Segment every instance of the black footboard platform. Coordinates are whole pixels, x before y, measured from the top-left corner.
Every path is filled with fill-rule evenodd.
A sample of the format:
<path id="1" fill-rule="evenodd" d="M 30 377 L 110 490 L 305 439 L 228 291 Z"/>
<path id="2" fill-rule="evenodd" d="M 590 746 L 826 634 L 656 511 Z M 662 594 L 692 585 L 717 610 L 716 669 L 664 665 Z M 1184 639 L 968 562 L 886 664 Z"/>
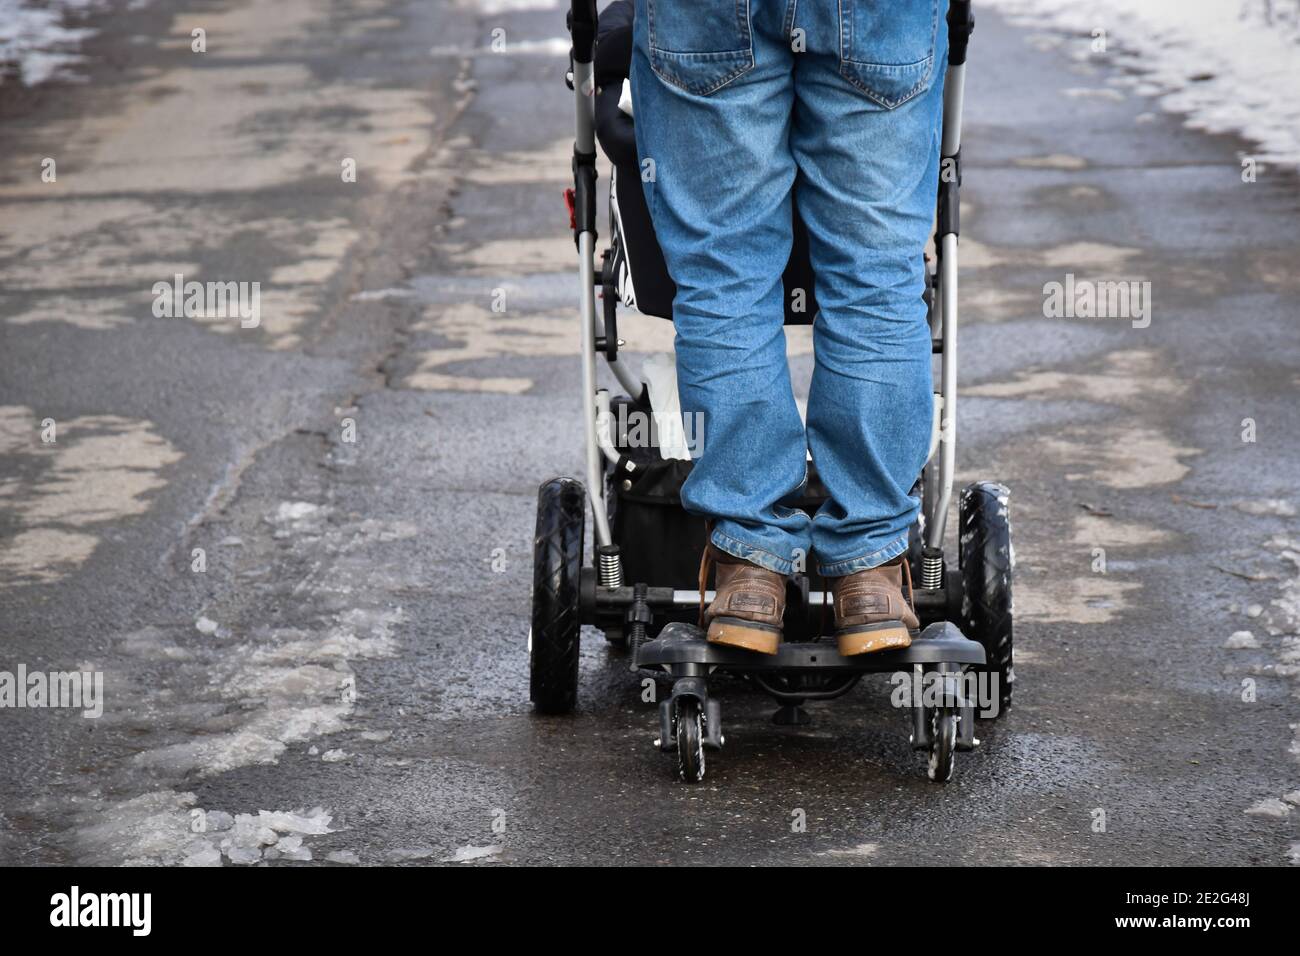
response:
<path id="1" fill-rule="evenodd" d="M 662 668 L 670 671 L 682 665 L 693 665 L 707 669 L 719 668 L 736 672 L 759 671 L 788 671 L 892 672 L 928 664 L 984 665 L 985 661 L 984 647 L 969 639 L 951 622 L 936 622 L 923 629 L 909 647 L 850 657 L 840 656 L 832 639 L 808 643 L 783 643 L 776 655 L 768 655 L 706 642 L 702 629 L 690 624 L 674 622 L 667 625 L 656 638 L 640 646 L 636 652 L 636 666 L 642 668 Z"/>

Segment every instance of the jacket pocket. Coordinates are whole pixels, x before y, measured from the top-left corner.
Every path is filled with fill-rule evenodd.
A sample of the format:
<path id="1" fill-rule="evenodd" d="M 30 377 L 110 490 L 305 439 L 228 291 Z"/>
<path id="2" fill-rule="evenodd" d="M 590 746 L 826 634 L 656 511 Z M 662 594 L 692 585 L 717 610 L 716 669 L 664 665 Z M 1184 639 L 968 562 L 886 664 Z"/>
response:
<path id="1" fill-rule="evenodd" d="M 755 65 L 750 22 L 750 0 L 646 0 L 648 41 L 651 67 L 662 80 L 694 94 L 707 96 L 752 69 Z"/>
<path id="2" fill-rule="evenodd" d="M 886 109 L 893 109 L 928 89 L 933 82 L 941 0 L 840 0 L 841 39 L 840 74 L 875 102 Z"/>

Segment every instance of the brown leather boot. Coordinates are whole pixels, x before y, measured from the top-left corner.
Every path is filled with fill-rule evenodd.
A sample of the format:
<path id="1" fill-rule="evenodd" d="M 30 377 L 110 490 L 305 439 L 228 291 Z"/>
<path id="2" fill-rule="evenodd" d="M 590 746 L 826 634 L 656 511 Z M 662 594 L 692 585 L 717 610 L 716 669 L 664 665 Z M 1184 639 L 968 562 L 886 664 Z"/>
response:
<path id="1" fill-rule="evenodd" d="M 706 547 L 700 568 L 701 624 L 708 627 L 707 638 L 709 642 L 737 647 L 766 654 L 775 654 L 781 641 L 786 592 L 786 580 L 784 576 L 723 552 L 709 543 Z M 707 584 L 709 567 L 716 564 L 716 597 L 707 609 L 703 609 L 703 597 Z"/>
<path id="2" fill-rule="evenodd" d="M 910 569 L 905 557 L 888 564 L 833 579 L 832 587 L 838 647 L 841 655 L 848 656 L 910 646 L 911 630 L 919 628 L 919 621 L 913 609 Z M 906 598 L 902 589 L 906 580 Z"/>

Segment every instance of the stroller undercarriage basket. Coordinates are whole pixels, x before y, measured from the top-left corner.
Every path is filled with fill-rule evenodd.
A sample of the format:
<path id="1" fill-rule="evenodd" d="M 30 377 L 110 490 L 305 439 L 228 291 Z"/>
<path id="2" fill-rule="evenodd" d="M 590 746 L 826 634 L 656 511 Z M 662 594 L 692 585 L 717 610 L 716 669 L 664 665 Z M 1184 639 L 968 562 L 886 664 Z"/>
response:
<path id="1" fill-rule="evenodd" d="M 659 447 L 652 442 L 629 441 L 626 431 L 615 428 L 613 437 L 620 459 L 606 467 L 606 492 L 613 542 L 619 547 L 625 580 L 653 582 L 681 589 L 696 588 L 700 562 L 706 538 L 704 518 L 686 512 L 681 501 L 681 490 L 692 469 L 691 461 L 661 458 Z M 808 483 L 798 497 L 786 503 L 812 515 L 828 497 L 810 461 Z M 624 395 L 611 401 L 611 420 L 616 423 L 636 420 L 636 415 L 645 415 L 645 410 Z"/>

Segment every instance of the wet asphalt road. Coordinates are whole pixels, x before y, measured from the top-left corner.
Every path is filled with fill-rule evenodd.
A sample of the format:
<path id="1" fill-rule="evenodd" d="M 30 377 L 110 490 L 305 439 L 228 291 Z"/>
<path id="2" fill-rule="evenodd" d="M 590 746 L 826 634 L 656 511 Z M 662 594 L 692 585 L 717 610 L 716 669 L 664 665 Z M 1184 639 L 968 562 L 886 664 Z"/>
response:
<path id="1" fill-rule="evenodd" d="M 1085 39 L 1041 34 L 981 12 L 971 51 L 963 199 L 961 475 L 1010 485 L 1017 557 L 1017 702 L 945 788 L 929 784 L 881 679 L 813 712 L 810 727 L 774 727 L 770 702 L 735 682 L 719 685 L 728 742 L 699 788 L 680 786 L 650 744 L 656 718 L 637 681 L 594 631 L 584 643 L 579 711 L 569 718 L 535 718 L 527 702 L 528 587 L 536 485 L 582 469 L 573 251 L 560 195 L 568 179 L 572 105 L 563 83 L 563 12 L 536 4 L 217 2 L 164 3 L 94 21 L 104 31 L 86 44 L 85 83 L 0 92 L 0 670 L 103 670 L 104 717 L 53 710 L 0 710 L 0 858 L 15 862 L 213 862 L 229 830 L 194 827 L 195 813 L 324 810 L 330 831 L 302 838 L 315 860 L 418 865 L 469 856 L 524 863 L 1019 863 L 1286 864 L 1300 821 L 1280 798 L 1300 788 L 1296 385 L 1300 180 L 1279 168 L 1242 183 L 1244 142 L 1192 132 L 1141 94 L 1121 58 L 1089 56 Z M 1042 317 L 1043 284 L 1066 276 L 1151 280 L 1151 323 Z M 262 283 L 262 322 L 153 316 L 149 289 L 174 274 Z M 665 348 L 667 324 L 626 318 L 620 330 L 635 352 Z M 807 340 L 794 339 L 795 375 L 807 382 Z M 1229 635 L 1246 629 L 1259 647 L 1228 650 Z M 207 29 L 208 53 L 188 50 L 192 27 Z M 45 156 L 58 159 L 57 183 L 38 176 Z M 342 182 L 339 164 L 356 158 L 357 182 Z M 41 442 L 44 419 L 55 419 L 58 442 Z"/>

